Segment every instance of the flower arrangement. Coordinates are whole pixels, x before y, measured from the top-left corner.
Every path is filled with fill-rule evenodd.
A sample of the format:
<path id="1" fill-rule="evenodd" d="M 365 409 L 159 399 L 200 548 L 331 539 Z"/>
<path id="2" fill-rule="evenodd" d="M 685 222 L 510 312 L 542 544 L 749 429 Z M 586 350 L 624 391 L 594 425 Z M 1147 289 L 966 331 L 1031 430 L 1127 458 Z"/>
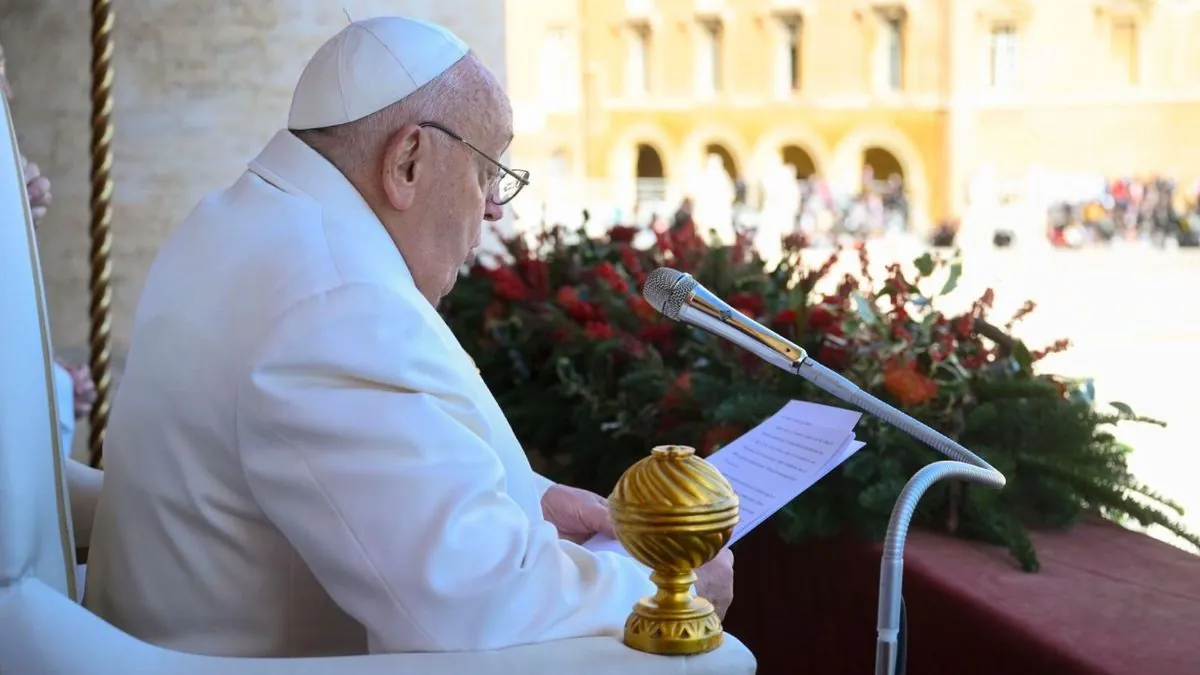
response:
<path id="1" fill-rule="evenodd" d="M 888 265 L 885 278 L 873 278 L 865 248 L 857 248 L 862 273 L 829 278 L 842 250 L 815 268 L 804 265 L 800 237 L 785 240 L 783 261 L 769 269 L 743 240 L 732 246 L 708 246 L 687 226 L 659 235 L 652 246 L 634 246 L 636 229 L 615 226 L 604 238 L 570 237 L 560 229 L 544 233 L 535 240 L 505 238 L 506 254 L 475 264 L 442 307 L 451 327 L 476 362 L 538 470 L 552 478 L 607 494 L 623 471 L 659 443 L 689 444 L 706 454 L 731 441 L 794 398 L 845 406 L 798 377 L 791 377 L 728 342 L 659 315 L 639 294 L 647 272 L 664 265 L 688 272 L 743 313 L 771 327 L 864 388 L 971 448 L 1010 479 L 1001 492 L 953 482 L 936 485 L 921 502 L 915 521 L 920 525 L 1006 546 L 1025 570 L 1039 565 L 1027 528 L 1069 526 L 1087 512 L 1165 527 L 1200 548 L 1200 540 L 1173 520 L 1182 508 L 1137 482 L 1126 468 L 1126 448 L 1110 432 L 1120 422 L 1155 423 L 1116 403 L 1109 412 L 1096 408 L 1085 384 L 1037 371 L 1040 358 L 1068 347 L 1066 340 L 1035 351 L 1007 334 L 1034 306 L 1029 302 L 1000 329 L 987 322 L 994 296 L 990 289 L 962 314 L 948 315 L 938 309 L 938 300 L 957 286 L 962 262 L 921 255 L 907 275 L 900 264 Z M 867 415 L 855 431 L 866 447 L 776 515 L 781 535 L 789 541 L 850 531 L 881 539 L 896 496 L 913 473 L 941 455 Z"/>

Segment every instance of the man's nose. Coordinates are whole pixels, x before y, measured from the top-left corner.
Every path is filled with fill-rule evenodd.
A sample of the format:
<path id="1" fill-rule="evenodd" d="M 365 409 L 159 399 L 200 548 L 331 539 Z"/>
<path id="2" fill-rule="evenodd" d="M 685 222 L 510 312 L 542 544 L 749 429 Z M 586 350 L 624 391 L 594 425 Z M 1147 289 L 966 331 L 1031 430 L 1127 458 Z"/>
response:
<path id="1" fill-rule="evenodd" d="M 495 204 L 490 198 L 486 203 L 484 214 L 484 220 L 491 222 L 499 221 L 503 216 L 503 206 Z"/>

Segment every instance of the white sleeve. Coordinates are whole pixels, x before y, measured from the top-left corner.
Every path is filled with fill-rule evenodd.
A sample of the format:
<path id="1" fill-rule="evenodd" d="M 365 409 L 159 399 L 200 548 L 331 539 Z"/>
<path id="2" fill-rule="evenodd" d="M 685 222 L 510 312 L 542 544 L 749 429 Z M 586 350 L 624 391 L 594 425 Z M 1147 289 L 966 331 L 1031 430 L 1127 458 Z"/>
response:
<path id="1" fill-rule="evenodd" d="M 536 473 L 534 475 L 535 484 L 538 492 L 539 498 L 544 496 L 547 491 L 555 484 L 555 482 Z"/>
<path id="2" fill-rule="evenodd" d="M 506 471 L 492 448 L 478 435 L 483 419 L 469 397 L 453 389 L 462 378 L 447 363 L 438 336 L 409 302 L 388 289 L 364 285 L 339 288 L 293 307 L 261 342 L 237 395 L 238 446 L 248 484 L 261 509 L 289 541 L 337 604 L 366 627 L 372 652 L 484 650 L 588 635 L 619 634 L 636 599 L 654 592 L 647 569 L 628 557 L 608 553 L 596 554 L 558 538 L 552 523 L 530 517 L 506 491 Z"/>

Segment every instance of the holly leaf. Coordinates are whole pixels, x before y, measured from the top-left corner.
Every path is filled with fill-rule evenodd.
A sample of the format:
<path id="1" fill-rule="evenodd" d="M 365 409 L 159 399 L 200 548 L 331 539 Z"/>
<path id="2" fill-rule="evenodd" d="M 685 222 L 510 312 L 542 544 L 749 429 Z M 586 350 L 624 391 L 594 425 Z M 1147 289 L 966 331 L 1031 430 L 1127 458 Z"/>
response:
<path id="1" fill-rule="evenodd" d="M 962 262 L 955 262 L 951 265 L 948 278 L 939 295 L 946 295 L 953 291 L 956 287 L 962 274 Z"/>
<path id="2" fill-rule="evenodd" d="M 1127 404 L 1119 401 L 1110 402 L 1111 406 L 1116 409 L 1123 414 L 1130 416 L 1134 416 L 1135 414 L 1131 407 Z"/>
<path id="3" fill-rule="evenodd" d="M 878 319 L 872 306 L 864 297 L 855 292 L 852 296 L 856 304 L 857 313 L 860 319 L 864 324 L 871 325 L 878 323 Z"/>
<path id="4" fill-rule="evenodd" d="M 1032 365 L 1033 361 L 1032 356 L 1024 343 L 1018 340 L 1014 344 L 1012 352 L 1012 356 L 1018 364 L 1021 373 L 1028 374 L 1032 373 Z"/>
<path id="5" fill-rule="evenodd" d="M 921 275 L 926 277 L 932 274 L 934 267 L 934 262 L 932 256 L 928 251 L 914 261 L 914 266 Z"/>
<path id="6" fill-rule="evenodd" d="M 931 312 L 922 318 L 920 325 L 921 334 L 927 339 L 931 336 L 934 325 L 938 318 L 938 314 Z"/>

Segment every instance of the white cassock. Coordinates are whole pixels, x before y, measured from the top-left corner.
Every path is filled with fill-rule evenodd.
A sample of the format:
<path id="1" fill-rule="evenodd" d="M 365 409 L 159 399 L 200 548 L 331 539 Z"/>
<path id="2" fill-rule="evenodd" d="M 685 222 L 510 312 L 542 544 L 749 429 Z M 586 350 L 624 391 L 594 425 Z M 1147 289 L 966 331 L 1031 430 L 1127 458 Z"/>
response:
<path id="1" fill-rule="evenodd" d="M 619 634 L 635 600 L 654 591 L 647 568 L 618 554 L 593 553 L 559 538 L 539 506 L 549 482 L 533 472 L 503 413 L 445 322 L 417 290 L 404 261 L 377 218 L 349 182 L 317 153 L 286 131 L 278 133 L 236 184 L 203 200 L 163 245 L 149 273 L 135 316 L 130 353 L 107 430 L 105 478 L 90 554 L 86 606 L 133 636 L 178 650 L 211 654 L 268 656 L 378 652 L 481 650 L 585 635 Z"/>

